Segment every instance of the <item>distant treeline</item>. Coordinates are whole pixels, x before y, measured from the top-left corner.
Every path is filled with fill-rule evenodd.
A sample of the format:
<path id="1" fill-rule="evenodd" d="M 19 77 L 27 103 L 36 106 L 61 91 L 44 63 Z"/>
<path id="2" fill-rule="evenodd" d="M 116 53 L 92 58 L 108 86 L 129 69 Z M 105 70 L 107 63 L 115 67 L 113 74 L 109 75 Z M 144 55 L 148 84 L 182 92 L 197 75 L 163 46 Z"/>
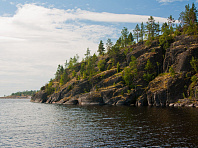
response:
<path id="1" fill-rule="evenodd" d="M 37 90 L 31 90 L 29 91 L 27 90 L 25 91 L 13 93 L 12 92 L 11 96 L 31 96 L 37 92 Z"/>

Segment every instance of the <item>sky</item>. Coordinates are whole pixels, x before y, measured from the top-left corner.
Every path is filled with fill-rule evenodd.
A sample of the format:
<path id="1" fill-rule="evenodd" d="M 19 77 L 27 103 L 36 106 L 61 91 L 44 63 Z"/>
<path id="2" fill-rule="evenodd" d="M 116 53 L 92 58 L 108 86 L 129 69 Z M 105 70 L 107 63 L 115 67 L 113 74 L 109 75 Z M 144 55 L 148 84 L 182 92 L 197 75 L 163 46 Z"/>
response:
<path id="1" fill-rule="evenodd" d="M 65 61 L 78 54 L 80 57 L 79 61 L 83 59 L 87 48 L 91 49 L 91 54 L 97 53 L 98 45 L 101 39 L 105 45 L 108 38 L 109 38 L 115 43 L 117 39 L 121 36 L 121 30 L 126 26 L 131 33 L 136 25 L 142 22 L 145 24 L 149 17 L 153 16 L 156 22 L 163 23 L 167 21 L 167 19 L 171 14 L 177 21 L 181 12 L 185 10 L 185 5 L 195 3 L 196 7 L 198 4 L 198 0 L 47 0 L 0 0 L 0 96 L 9 95 L 14 92 L 29 90 L 39 90 L 41 86 L 45 85 L 52 78 L 53 78 L 59 64 L 64 65 Z"/>

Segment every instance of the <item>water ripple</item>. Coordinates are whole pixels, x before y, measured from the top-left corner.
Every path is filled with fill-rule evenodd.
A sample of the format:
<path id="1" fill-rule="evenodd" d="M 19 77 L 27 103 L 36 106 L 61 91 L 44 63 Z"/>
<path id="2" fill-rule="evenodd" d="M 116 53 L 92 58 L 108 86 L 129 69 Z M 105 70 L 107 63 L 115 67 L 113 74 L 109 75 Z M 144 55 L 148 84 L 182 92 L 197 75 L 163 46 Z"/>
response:
<path id="1" fill-rule="evenodd" d="M 1 110 L 0 115 L 0 147 L 148 147 L 198 147 L 198 142 L 197 138 L 198 134 L 198 129 L 197 125 L 198 121 L 198 110 L 190 108 L 171 108 L 127 107 L 92 106 L 69 106 L 50 104 L 44 104 L 30 103 L 29 100 L 12 100 L 0 100 L 0 106 Z"/>

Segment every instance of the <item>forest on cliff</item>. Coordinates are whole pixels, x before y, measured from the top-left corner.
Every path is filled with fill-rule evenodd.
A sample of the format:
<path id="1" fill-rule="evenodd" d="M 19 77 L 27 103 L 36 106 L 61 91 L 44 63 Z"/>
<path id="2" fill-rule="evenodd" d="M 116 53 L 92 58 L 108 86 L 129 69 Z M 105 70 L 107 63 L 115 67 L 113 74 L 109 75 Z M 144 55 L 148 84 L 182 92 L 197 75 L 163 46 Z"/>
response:
<path id="1" fill-rule="evenodd" d="M 176 21 L 172 16 L 168 17 L 166 22 L 160 25 L 151 15 L 146 23 L 137 24 L 133 31 L 129 33 L 128 28 L 124 27 L 121 31 L 121 35 L 114 45 L 111 40 L 107 38 L 106 49 L 102 40 L 100 42 L 98 46 L 98 54 L 90 55 L 90 51 L 88 47 L 85 56 L 80 63 L 78 54 L 70 58 L 64 65 L 59 65 L 55 74 L 55 78 L 51 79 L 46 85 L 41 87 L 40 91 L 33 95 L 31 101 L 34 102 L 51 103 L 88 105 L 92 104 L 125 105 L 147 105 L 166 106 L 172 104 L 181 104 L 197 106 L 198 76 L 198 31 L 197 10 L 194 3 L 191 5 L 186 5 L 184 11 L 180 13 L 180 17 Z"/>

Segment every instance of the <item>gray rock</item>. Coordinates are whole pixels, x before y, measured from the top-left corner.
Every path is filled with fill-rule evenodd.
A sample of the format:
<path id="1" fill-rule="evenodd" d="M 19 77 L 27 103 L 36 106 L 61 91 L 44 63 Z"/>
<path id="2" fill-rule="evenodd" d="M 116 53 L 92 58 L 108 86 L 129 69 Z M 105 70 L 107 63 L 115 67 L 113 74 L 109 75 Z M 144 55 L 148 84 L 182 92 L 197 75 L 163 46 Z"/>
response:
<path id="1" fill-rule="evenodd" d="M 71 105 L 77 105 L 78 104 L 78 100 L 70 100 L 68 101 L 62 104 Z"/>

